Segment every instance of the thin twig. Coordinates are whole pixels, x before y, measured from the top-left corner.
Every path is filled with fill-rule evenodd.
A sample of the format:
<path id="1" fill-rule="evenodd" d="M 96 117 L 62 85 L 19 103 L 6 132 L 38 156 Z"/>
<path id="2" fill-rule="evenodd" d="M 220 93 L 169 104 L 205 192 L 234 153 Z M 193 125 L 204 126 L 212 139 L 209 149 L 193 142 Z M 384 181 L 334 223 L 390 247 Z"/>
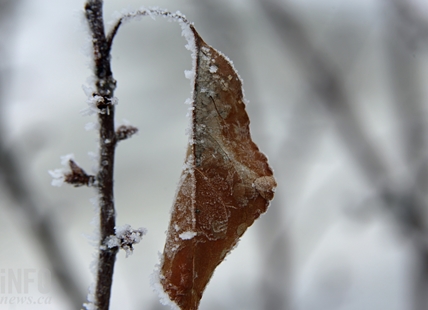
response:
<path id="1" fill-rule="evenodd" d="M 116 23 L 107 36 L 105 35 L 103 17 L 103 0 L 88 0 L 85 6 L 85 15 L 88 22 L 92 38 L 93 48 L 95 83 L 96 91 L 92 94 L 97 104 L 100 127 L 100 137 L 99 170 L 95 181 L 99 194 L 100 218 L 100 245 L 94 301 L 94 306 L 101 310 L 107 310 L 109 306 L 115 259 L 119 246 L 106 246 L 111 236 L 115 235 L 115 213 L 113 189 L 114 159 L 115 149 L 118 141 L 125 139 L 136 133 L 137 129 L 131 126 L 120 127 L 116 133 L 114 127 L 114 91 L 117 86 L 112 74 L 110 62 L 111 58 L 110 54 L 113 40 L 119 28 L 125 20 L 138 16 L 160 16 L 178 20 L 189 25 L 188 20 L 178 12 L 174 13 L 159 9 L 153 10 L 141 10 L 123 15 Z M 86 178 L 84 171 L 78 167 L 73 172 L 81 177 Z"/>
<path id="2" fill-rule="evenodd" d="M 99 169 L 98 173 L 96 177 L 99 196 L 100 216 L 100 244 L 95 292 L 95 305 L 97 309 L 104 310 L 108 309 L 109 305 L 114 267 L 118 247 L 107 247 L 106 244 L 108 237 L 115 234 L 115 214 L 113 184 L 114 170 L 114 162 L 115 150 L 117 141 L 114 126 L 114 110 L 113 97 L 116 86 L 116 82 L 112 75 L 110 61 L 110 54 L 111 46 L 107 41 L 104 30 L 103 13 L 103 0 L 88 0 L 85 6 L 85 15 L 88 22 L 92 37 L 93 49 L 95 82 L 96 92 L 93 96 L 101 96 L 102 100 L 98 102 L 100 130 Z"/>
<path id="3" fill-rule="evenodd" d="M 177 20 L 189 25 L 191 24 L 185 16 L 178 12 L 174 13 L 170 12 L 166 10 L 158 9 L 142 9 L 144 10 L 139 10 L 125 14 L 118 19 L 110 31 L 107 36 L 107 44 L 110 49 L 115 36 L 118 30 L 125 20 L 131 19 L 138 16 L 160 16 Z"/>

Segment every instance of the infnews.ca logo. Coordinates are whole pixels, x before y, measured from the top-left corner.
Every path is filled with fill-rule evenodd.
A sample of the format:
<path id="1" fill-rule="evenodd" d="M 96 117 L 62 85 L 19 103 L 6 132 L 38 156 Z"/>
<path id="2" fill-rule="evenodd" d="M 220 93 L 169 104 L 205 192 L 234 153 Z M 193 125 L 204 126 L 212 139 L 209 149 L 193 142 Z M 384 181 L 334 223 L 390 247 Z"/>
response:
<path id="1" fill-rule="evenodd" d="M 44 305 L 51 304 L 52 300 L 52 297 L 48 295 L 51 290 L 51 272 L 47 269 L 24 268 L 10 269 L 0 269 L 0 305 Z"/>

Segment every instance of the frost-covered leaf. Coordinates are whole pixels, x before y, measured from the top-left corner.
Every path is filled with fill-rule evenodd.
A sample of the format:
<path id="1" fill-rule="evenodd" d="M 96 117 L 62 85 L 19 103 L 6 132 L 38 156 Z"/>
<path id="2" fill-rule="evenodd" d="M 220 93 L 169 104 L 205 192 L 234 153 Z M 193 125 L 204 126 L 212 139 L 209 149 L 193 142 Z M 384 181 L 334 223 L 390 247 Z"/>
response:
<path id="1" fill-rule="evenodd" d="M 160 270 L 159 280 L 170 300 L 182 309 L 197 309 L 204 290 L 216 267 L 232 249 L 249 226 L 266 210 L 274 194 L 276 183 L 266 158 L 251 139 L 249 128 L 249 120 L 245 107 L 241 80 L 228 59 L 203 41 L 191 24 L 189 29 L 193 32 L 195 61 L 194 72 L 185 74 L 193 80 L 192 119 L 187 156 L 173 208 Z"/>

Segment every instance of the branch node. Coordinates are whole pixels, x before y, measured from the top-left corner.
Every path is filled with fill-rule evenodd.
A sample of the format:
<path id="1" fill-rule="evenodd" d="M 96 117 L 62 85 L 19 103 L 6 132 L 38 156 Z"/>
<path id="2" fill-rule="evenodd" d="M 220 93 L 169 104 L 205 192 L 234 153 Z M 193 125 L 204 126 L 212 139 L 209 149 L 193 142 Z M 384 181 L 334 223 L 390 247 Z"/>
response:
<path id="1" fill-rule="evenodd" d="M 124 140 L 129 138 L 138 132 L 138 128 L 128 125 L 122 125 L 118 127 L 116 131 L 116 137 L 117 141 L 119 141 Z"/>
<path id="2" fill-rule="evenodd" d="M 71 171 L 72 172 L 65 173 L 64 176 L 64 182 L 69 183 L 67 184 L 72 184 L 76 187 L 85 186 L 83 185 L 89 186 L 93 186 L 95 183 L 96 178 L 92 175 L 89 175 L 71 159 L 69 160 L 69 164 Z"/>
<path id="3" fill-rule="evenodd" d="M 127 257 L 133 254 L 133 244 L 137 244 L 141 241 L 143 236 L 147 233 L 147 229 L 144 228 L 132 229 L 130 225 L 127 224 L 121 227 L 115 227 L 115 235 L 112 235 L 107 238 L 105 244 L 108 248 L 112 248 L 116 247 L 121 248 L 126 251 L 126 257 Z"/>

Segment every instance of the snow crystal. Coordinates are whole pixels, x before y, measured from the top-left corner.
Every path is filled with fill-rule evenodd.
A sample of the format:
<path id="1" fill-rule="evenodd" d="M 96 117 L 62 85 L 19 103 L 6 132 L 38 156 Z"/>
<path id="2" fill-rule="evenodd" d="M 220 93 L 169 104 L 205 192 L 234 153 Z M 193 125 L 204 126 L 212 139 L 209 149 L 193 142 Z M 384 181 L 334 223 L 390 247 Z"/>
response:
<path id="1" fill-rule="evenodd" d="M 195 72 L 191 70 L 185 70 L 184 73 L 186 78 L 192 80 L 190 81 L 194 81 L 194 78 Z"/>
<path id="2" fill-rule="evenodd" d="M 151 276 L 150 279 L 150 283 L 152 288 L 155 293 L 157 293 L 161 304 L 170 307 L 170 309 L 175 310 L 181 310 L 175 302 L 171 301 L 167 293 L 163 290 L 163 286 L 160 282 L 160 280 L 162 276 L 160 273 L 160 265 L 156 265 L 154 271 Z"/>
<path id="3" fill-rule="evenodd" d="M 100 238 L 99 225 L 99 199 L 97 195 L 89 200 L 93 207 L 95 215 L 92 219 L 90 223 L 94 228 L 92 234 L 85 234 L 85 236 L 90 244 L 94 246 L 94 247 L 98 247 L 99 242 Z"/>
<path id="4" fill-rule="evenodd" d="M 95 304 L 96 300 L 95 299 L 95 285 L 96 284 L 92 283 L 89 288 L 89 291 L 87 296 L 88 302 L 89 303 L 84 303 L 83 306 L 84 306 L 86 310 L 97 310 L 97 308 Z"/>
<path id="5" fill-rule="evenodd" d="M 51 182 L 51 185 L 56 187 L 60 187 L 63 185 L 65 178 L 63 169 L 57 169 L 53 170 L 49 170 L 48 172 L 51 176 L 53 178 Z"/>
<path id="6" fill-rule="evenodd" d="M 209 69 L 210 73 L 216 73 L 218 69 L 219 68 L 215 65 L 211 65 Z"/>
<path id="7" fill-rule="evenodd" d="M 194 34 L 190 26 L 192 25 L 191 23 L 186 20 L 181 19 L 183 20 L 178 20 L 182 29 L 182 36 L 186 39 L 187 43 L 186 48 L 193 54 L 191 54 L 193 59 L 196 60 L 196 46 Z"/>
<path id="8" fill-rule="evenodd" d="M 53 179 L 51 183 L 52 186 L 60 187 L 64 183 L 65 177 L 65 173 L 66 173 L 65 169 L 61 168 L 62 169 L 49 170 L 48 172 L 51 176 Z M 74 160 L 74 154 L 66 154 L 68 155 L 61 156 L 61 165 L 66 166 L 68 166 L 70 160 Z"/>
<path id="9" fill-rule="evenodd" d="M 94 76 L 92 76 L 88 78 L 88 84 L 86 84 L 82 85 L 82 88 L 88 98 L 92 97 L 95 91 L 95 89 L 92 85 L 95 83 L 95 79 Z"/>
<path id="10" fill-rule="evenodd" d="M 120 100 L 116 97 L 112 97 L 114 98 L 111 98 L 111 104 L 114 105 L 118 105 L 119 101 Z"/>
<path id="11" fill-rule="evenodd" d="M 193 155 L 189 155 L 187 159 L 183 165 L 182 168 L 183 171 L 187 173 L 193 173 L 193 169 L 194 161 Z"/>
<path id="12" fill-rule="evenodd" d="M 97 95 L 93 96 L 89 96 L 87 100 L 88 108 L 82 109 L 80 112 L 80 114 L 84 116 L 88 116 L 96 114 L 100 112 L 101 111 L 97 108 L 98 104 L 104 101 L 103 97 L 99 96 L 100 95 Z"/>
<path id="13" fill-rule="evenodd" d="M 69 153 L 71 154 L 64 155 L 60 157 L 61 159 L 61 165 L 66 166 L 68 166 L 70 160 L 74 160 L 74 155 L 73 153 Z"/>
<path id="14" fill-rule="evenodd" d="M 190 118 L 191 121 L 193 118 L 193 112 L 195 108 L 193 107 L 195 106 L 190 106 L 192 107 L 189 107 L 187 112 L 186 115 L 187 118 Z M 186 128 L 186 131 L 192 132 L 193 131 L 192 126 L 192 122 L 190 122 L 190 126 Z"/>
<path id="15" fill-rule="evenodd" d="M 191 136 L 193 132 L 191 128 L 186 128 L 185 131 L 185 135 L 190 136 Z"/>
<path id="16" fill-rule="evenodd" d="M 93 258 L 90 264 L 90 270 L 93 275 L 94 279 L 97 277 L 98 267 L 98 258 L 99 252 L 98 250 L 100 237 L 99 218 L 99 196 L 96 196 L 88 200 L 93 206 L 95 215 L 92 220 L 90 224 L 94 226 L 93 232 L 90 234 L 84 234 L 90 244 L 94 246 L 97 251 L 93 252 L 92 255 Z M 86 310 L 96 310 L 97 308 L 95 305 L 95 283 L 92 283 L 89 289 L 88 295 L 87 297 L 88 303 L 85 303 L 84 306 Z"/>
<path id="17" fill-rule="evenodd" d="M 120 227 L 115 227 L 116 234 L 114 236 L 110 236 L 106 243 L 107 248 L 120 247 L 126 251 L 126 257 L 133 254 L 133 249 L 132 245 L 139 243 L 142 239 L 143 235 L 147 234 L 147 229 L 141 228 L 135 230 L 131 228 L 130 224 L 126 224 Z"/>
<path id="18" fill-rule="evenodd" d="M 95 175 L 98 173 L 99 169 L 99 155 L 96 153 L 92 151 L 88 152 L 89 159 L 95 163 L 91 168 L 92 173 Z"/>
<path id="19" fill-rule="evenodd" d="M 180 234 L 179 233 L 179 237 L 183 240 L 189 240 L 196 236 L 198 234 L 195 232 L 191 231 L 187 231 L 185 232 L 184 232 Z"/>

